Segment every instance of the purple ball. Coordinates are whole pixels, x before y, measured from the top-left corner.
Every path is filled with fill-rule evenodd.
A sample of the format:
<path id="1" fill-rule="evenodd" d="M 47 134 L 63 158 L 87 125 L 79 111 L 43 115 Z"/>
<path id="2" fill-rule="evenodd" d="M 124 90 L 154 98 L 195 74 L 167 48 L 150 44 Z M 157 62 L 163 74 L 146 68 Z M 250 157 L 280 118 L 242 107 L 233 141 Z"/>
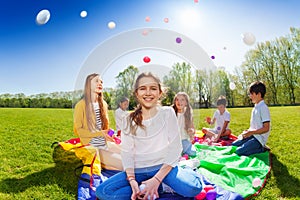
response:
<path id="1" fill-rule="evenodd" d="M 176 40 L 177 43 L 181 43 L 182 41 L 183 40 L 179 37 L 177 37 Z"/>
<path id="2" fill-rule="evenodd" d="M 214 189 L 209 191 L 206 193 L 206 199 L 209 200 L 215 200 L 217 196 L 217 194 L 215 190 Z"/>
<path id="3" fill-rule="evenodd" d="M 108 130 L 108 134 L 111 138 L 114 134 L 114 130 L 110 129 Z"/>

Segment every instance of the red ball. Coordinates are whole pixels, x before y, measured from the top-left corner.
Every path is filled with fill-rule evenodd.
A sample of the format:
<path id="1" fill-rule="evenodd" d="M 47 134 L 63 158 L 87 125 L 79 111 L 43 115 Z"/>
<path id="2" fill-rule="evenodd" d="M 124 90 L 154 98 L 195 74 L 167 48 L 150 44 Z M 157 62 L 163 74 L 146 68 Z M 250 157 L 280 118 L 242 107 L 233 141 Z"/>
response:
<path id="1" fill-rule="evenodd" d="M 148 63 L 152 60 L 147 56 L 146 55 L 143 59 L 143 61 L 146 63 Z"/>
<path id="2" fill-rule="evenodd" d="M 204 187 L 204 190 L 207 192 L 214 189 L 215 188 L 211 185 L 208 185 Z"/>
<path id="3" fill-rule="evenodd" d="M 206 192 L 207 191 L 203 190 L 194 198 L 197 200 L 204 200 L 206 196 Z"/>

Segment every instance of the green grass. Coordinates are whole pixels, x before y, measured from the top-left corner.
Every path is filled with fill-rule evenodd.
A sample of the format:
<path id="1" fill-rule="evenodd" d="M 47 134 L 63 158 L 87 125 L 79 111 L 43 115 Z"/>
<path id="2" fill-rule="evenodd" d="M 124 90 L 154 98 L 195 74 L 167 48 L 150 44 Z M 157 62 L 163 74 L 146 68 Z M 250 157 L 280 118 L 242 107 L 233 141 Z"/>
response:
<path id="1" fill-rule="evenodd" d="M 52 148 L 51 144 L 56 141 L 63 141 L 74 137 L 73 132 L 73 114 L 71 109 L 23 109 L 1 108 L 0 111 L 0 183 L 0 199 L 14 200 L 23 199 L 49 199 L 53 200 L 70 199 L 76 199 L 78 178 L 74 175 L 74 168 L 80 165 L 81 161 L 76 158 L 72 153 L 68 153 L 57 147 Z M 300 146 L 298 145 L 300 141 L 300 106 L 288 107 L 270 107 L 272 122 L 272 131 L 268 143 L 271 148 L 273 167 L 269 178 L 265 187 L 259 195 L 253 198 L 258 200 L 267 199 L 300 199 Z M 249 126 L 250 114 L 252 108 L 231 108 L 232 121 L 230 125 L 233 133 L 237 134 L 241 132 Z M 194 110 L 195 126 L 199 129 L 205 125 L 204 120 L 205 116 L 212 116 L 214 109 L 202 109 L 200 110 Z M 113 112 L 110 110 L 110 115 L 111 127 L 114 128 Z"/>

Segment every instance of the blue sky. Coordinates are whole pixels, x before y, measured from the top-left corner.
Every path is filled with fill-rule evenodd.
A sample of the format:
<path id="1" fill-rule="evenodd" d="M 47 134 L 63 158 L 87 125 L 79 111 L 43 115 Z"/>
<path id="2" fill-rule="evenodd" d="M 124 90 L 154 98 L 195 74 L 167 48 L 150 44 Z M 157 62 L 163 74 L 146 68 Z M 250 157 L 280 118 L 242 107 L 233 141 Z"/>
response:
<path id="1" fill-rule="evenodd" d="M 124 32 L 145 27 L 152 27 L 175 31 L 190 38 L 202 47 L 209 56 L 216 56 L 213 61 L 216 66 L 223 66 L 230 72 L 243 62 L 244 54 L 256 45 L 249 46 L 242 42 L 241 33 L 250 32 L 256 36 L 256 43 L 274 39 L 288 34 L 290 27 L 300 28 L 300 3 L 296 0 L 275 1 L 271 0 L 253 0 L 249 1 L 233 0 L 198 0 L 198 4 L 192 0 L 113 0 L 1 0 L 0 5 L 0 94 L 7 93 L 23 93 L 27 95 L 60 91 L 72 91 L 79 73 L 84 62 L 98 45 Z M 44 25 L 37 25 L 35 21 L 36 16 L 41 9 L 48 9 L 51 14 L 50 20 Z M 110 80 L 109 87 L 112 83 L 115 75 L 122 69 L 111 67 L 110 72 L 104 75 L 104 80 Z M 177 60 L 169 56 L 152 52 L 156 56 L 161 55 L 160 61 L 171 63 Z M 114 61 L 124 68 L 128 65 L 124 58 Z M 109 29 L 106 24 L 113 20 L 117 26 L 113 29 Z M 143 65 L 140 57 L 135 54 L 137 62 L 133 62 L 134 65 Z M 82 10 L 87 11 L 87 17 L 83 18 L 79 15 Z M 148 16 L 152 19 L 148 22 L 144 19 Z M 165 17 L 169 19 L 168 23 L 164 22 Z"/>

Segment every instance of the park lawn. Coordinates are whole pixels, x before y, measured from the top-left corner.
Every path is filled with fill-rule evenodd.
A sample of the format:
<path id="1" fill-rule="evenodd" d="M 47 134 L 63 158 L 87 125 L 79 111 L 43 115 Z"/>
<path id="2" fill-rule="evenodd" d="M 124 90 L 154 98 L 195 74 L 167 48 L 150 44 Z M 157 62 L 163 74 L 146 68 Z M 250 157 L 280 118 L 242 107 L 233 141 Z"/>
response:
<path id="1" fill-rule="evenodd" d="M 50 146 L 53 142 L 66 140 L 74 137 L 73 132 L 73 114 L 72 109 L 29 109 L 0 108 L 0 139 L 1 143 L 0 148 L 0 199 L 14 200 L 35 199 L 48 199 L 55 200 L 68 199 L 72 200 L 76 199 L 78 178 L 74 174 L 74 168 L 80 165 L 81 161 L 76 158 L 74 154 L 65 152 L 59 148 Z M 285 199 L 289 200 L 296 199 L 300 199 L 300 146 L 298 145 L 300 141 L 300 128 L 299 124 L 300 120 L 300 106 L 288 106 L 286 107 L 271 107 L 272 129 L 268 144 L 271 148 L 272 156 L 272 170 L 265 187 L 259 195 L 252 199 Z M 230 108 L 231 116 L 231 120 L 230 127 L 235 135 L 248 128 L 252 108 Z M 196 109 L 194 112 L 195 125 L 198 130 L 205 125 L 204 118 L 213 115 L 214 109 Z M 109 114 L 112 128 L 115 128 L 115 123 L 113 119 L 113 110 Z"/>

